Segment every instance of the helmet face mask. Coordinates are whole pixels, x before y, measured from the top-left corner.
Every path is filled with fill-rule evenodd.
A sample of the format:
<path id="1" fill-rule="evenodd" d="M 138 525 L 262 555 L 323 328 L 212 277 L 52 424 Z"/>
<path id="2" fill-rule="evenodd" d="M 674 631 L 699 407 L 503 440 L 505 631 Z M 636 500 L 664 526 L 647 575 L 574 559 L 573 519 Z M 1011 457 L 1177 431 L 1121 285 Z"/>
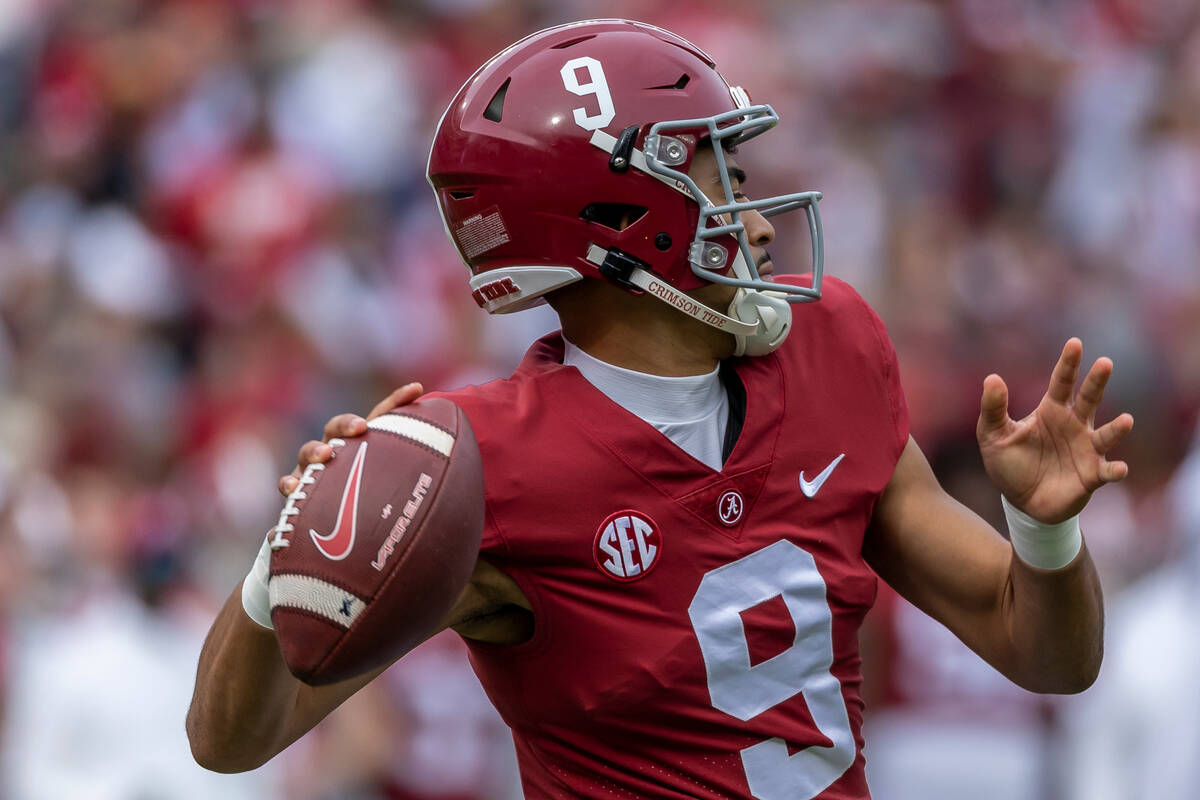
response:
<path id="1" fill-rule="evenodd" d="M 633 291 L 644 291 L 737 338 L 737 354 L 767 353 L 782 342 L 791 319 L 788 303 L 819 299 L 822 270 L 822 244 L 817 192 L 798 192 L 757 200 L 735 199 L 724 149 L 758 136 L 779 122 L 770 105 L 751 105 L 745 91 L 727 84 L 704 52 L 675 35 L 652 26 L 621 20 L 601 20 L 555 27 L 531 35 L 490 60 L 462 87 L 439 124 L 430 153 L 428 173 L 447 232 L 472 274 L 470 282 L 476 302 L 491 313 L 508 313 L 540 303 L 544 294 L 583 278 L 606 279 Z M 804 208 L 812 238 L 812 287 L 774 284 L 759 276 L 741 214 L 752 211 L 768 216 Z M 688 172 L 700 148 L 712 147 L 720 170 L 724 202 L 710 200 Z M 738 290 L 727 314 L 701 305 L 684 293 L 716 282 Z M 637 209 L 624 227 L 597 210 Z"/>
<path id="2" fill-rule="evenodd" d="M 823 265 L 823 245 L 818 205 L 822 194 L 813 191 L 799 192 L 753 200 L 738 201 L 730 181 L 726 155 L 726 141 L 734 147 L 766 132 L 779 123 L 779 117 L 769 105 L 748 105 L 707 118 L 656 122 L 652 125 L 644 147 L 645 163 L 650 171 L 684 184 L 701 209 L 688 255 L 692 271 L 704 280 L 754 291 L 773 291 L 784 295 L 789 302 L 805 302 L 819 299 Z M 813 287 L 775 285 L 760 278 L 740 214 L 752 210 L 768 217 L 804 208 L 808 218 L 812 247 Z M 684 142 L 668 133 L 705 127 L 707 132 L 698 147 L 707 141 L 715 154 L 719 175 L 725 195 L 724 203 L 714 204 L 687 173 L 674 168 L 671 163 L 680 163 L 675 153 Z M 733 276 L 721 272 L 730 263 L 726 248 L 715 242 L 727 235 L 737 239 L 737 251 L 733 259 Z M 736 98 L 741 87 L 731 87 L 731 92 Z"/>

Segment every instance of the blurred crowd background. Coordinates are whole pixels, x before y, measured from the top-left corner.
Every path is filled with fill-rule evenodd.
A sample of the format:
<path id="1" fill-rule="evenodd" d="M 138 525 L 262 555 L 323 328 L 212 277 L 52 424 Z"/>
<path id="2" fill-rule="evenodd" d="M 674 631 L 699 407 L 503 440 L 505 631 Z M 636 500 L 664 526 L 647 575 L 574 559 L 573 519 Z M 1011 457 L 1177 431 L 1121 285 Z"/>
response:
<path id="1" fill-rule="evenodd" d="M 490 319 L 470 301 L 465 272 L 445 237 L 423 174 L 431 132 L 450 96 L 482 61 L 534 29 L 582 17 L 627 16 L 669 27 L 713 53 L 727 78 L 778 109 L 784 124 L 742 150 L 750 194 L 821 189 L 828 271 L 851 282 L 883 315 L 898 349 L 916 437 L 951 492 L 1002 528 L 998 498 L 983 476 L 972 434 L 982 379 L 993 370 L 1009 380 L 1016 416 L 1033 408 L 1063 340 L 1081 335 L 1086 358 L 1109 354 L 1117 367 L 1101 416 L 1133 411 L 1137 428 L 1117 454 L 1131 463 L 1129 480 L 1099 492 L 1083 517 L 1089 546 L 1106 576 L 1109 654 L 1099 684 L 1079 698 L 1039 698 L 1012 687 L 942 630 L 884 590 L 866 629 L 869 772 L 877 798 L 1164 799 L 1200 797 L 1200 558 L 1200 447 L 1192 433 L 1200 406 L 1200 5 L 1192 0 L 864 0 L 816 1 L 632 0 L 0 0 L 0 795 L 4 800 L 210 798 L 515 798 L 508 733 L 487 704 L 453 635 L 432 640 L 271 765 L 247 776 L 212 776 L 190 762 L 182 727 L 201 639 L 218 606 L 243 576 L 280 503 L 275 483 L 332 414 L 366 409 L 409 379 L 443 389 L 508 374 L 532 338 L 556 326 L 547 309 Z M 805 269 L 806 236 L 783 228 L 773 249 L 777 268 Z"/>

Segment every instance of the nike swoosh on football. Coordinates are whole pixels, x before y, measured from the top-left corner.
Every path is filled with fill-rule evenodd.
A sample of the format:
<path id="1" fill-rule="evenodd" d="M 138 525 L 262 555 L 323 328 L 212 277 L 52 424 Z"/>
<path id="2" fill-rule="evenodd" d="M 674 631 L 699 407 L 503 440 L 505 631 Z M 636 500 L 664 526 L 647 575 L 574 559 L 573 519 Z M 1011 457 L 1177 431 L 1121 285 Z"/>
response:
<path id="1" fill-rule="evenodd" d="M 354 544 L 356 532 L 357 507 L 363 462 L 367 448 L 367 442 L 363 441 L 352 462 L 333 531 L 328 534 L 322 534 L 310 528 L 309 532 L 316 547 L 323 555 L 332 560 L 342 560 L 348 555 Z"/>
<path id="2" fill-rule="evenodd" d="M 800 473 L 799 480 L 802 493 L 809 498 L 813 498 L 817 493 L 844 457 L 846 453 L 843 453 L 838 456 L 827 466 L 811 481 L 806 480 L 803 469 Z"/>

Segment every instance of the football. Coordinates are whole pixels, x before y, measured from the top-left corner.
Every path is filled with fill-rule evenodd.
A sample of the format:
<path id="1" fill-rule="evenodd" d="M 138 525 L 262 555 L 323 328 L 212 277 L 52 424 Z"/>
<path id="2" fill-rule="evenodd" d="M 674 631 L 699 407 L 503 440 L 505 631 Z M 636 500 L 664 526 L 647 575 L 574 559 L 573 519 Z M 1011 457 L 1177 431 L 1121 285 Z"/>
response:
<path id="1" fill-rule="evenodd" d="M 269 588 L 271 617 L 285 662 L 296 677 L 312 686 L 336 682 L 390 663 L 421 642 L 452 607 L 471 576 L 480 546 L 484 509 L 484 487 L 479 449 L 465 414 L 448 399 L 426 398 L 370 420 L 366 435 L 328 442 L 336 454 L 327 464 L 310 464 L 285 504 L 272 534 Z"/>

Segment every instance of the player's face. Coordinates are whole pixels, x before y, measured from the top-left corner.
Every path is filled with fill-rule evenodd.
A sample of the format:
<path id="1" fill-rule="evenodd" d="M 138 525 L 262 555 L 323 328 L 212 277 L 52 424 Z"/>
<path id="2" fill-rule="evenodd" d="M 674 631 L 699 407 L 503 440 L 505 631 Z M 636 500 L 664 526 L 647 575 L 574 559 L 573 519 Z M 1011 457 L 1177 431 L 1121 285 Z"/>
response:
<path id="1" fill-rule="evenodd" d="M 768 281 L 773 270 L 771 258 L 765 247 L 774 239 L 774 228 L 766 218 L 756 210 L 749 210 L 740 214 L 760 277 Z M 711 147 L 700 145 L 689 169 L 689 175 L 712 202 L 724 205 L 725 198 L 717 156 Z M 733 300 L 737 289 L 722 284 L 714 283 L 687 293 L 692 297 L 714 308 L 726 308 Z M 742 201 L 747 199 L 742 188 L 747 176 L 730 153 L 725 153 L 725 161 L 735 200 Z M 718 337 L 732 349 L 733 336 L 718 332 Z M 733 273 L 731 267 L 727 274 Z"/>
<path id="2" fill-rule="evenodd" d="M 752 254 L 761 277 L 768 281 L 773 270 L 771 259 L 765 248 L 773 241 L 775 232 L 770 222 L 758 210 L 749 210 L 740 213 L 739 217 L 745 227 Z M 709 199 L 716 204 L 725 204 L 725 196 L 717 156 L 710 146 L 699 146 L 688 173 Z M 731 154 L 725 153 L 725 161 L 735 200 L 744 201 L 748 199 L 742 190 L 747 175 L 737 164 L 736 160 Z"/>

